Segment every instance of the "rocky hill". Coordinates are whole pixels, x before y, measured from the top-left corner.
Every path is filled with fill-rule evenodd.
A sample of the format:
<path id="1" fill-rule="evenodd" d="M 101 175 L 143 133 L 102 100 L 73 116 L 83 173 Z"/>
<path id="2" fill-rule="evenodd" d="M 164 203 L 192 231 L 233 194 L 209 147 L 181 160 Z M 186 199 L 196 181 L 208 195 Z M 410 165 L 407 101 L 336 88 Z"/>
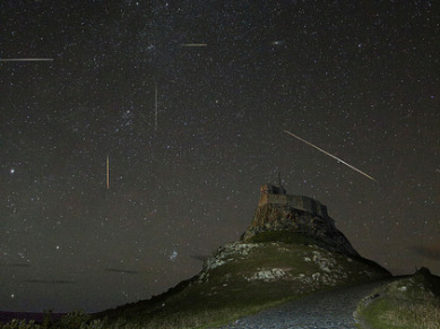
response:
<path id="1" fill-rule="evenodd" d="M 357 284 L 389 277 L 390 273 L 375 263 L 359 256 L 345 237 L 335 226 L 334 222 L 327 214 L 326 207 L 315 200 L 300 196 L 288 196 L 282 188 L 263 184 L 261 198 L 251 224 L 239 241 L 222 246 L 210 257 L 205 261 L 201 272 L 192 278 L 179 284 L 165 293 L 148 300 L 126 305 L 96 314 L 94 318 L 105 319 L 110 323 L 139 322 L 146 328 L 155 328 L 160 324 L 162 328 L 178 328 L 199 326 L 207 323 L 220 324 L 290 299 L 306 295 L 316 291 Z"/>

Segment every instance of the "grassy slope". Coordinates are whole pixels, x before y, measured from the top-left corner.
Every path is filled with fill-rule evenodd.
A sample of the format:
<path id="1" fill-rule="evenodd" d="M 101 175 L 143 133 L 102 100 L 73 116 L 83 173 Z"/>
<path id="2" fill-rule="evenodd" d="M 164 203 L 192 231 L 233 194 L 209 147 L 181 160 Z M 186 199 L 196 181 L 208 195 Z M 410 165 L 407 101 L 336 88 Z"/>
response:
<path id="1" fill-rule="evenodd" d="M 202 271 L 200 275 L 183 282 L 166 293 L 149 300 L 127 305 L 98 314 L 100 318 L 107 317 L 112 324 L 114 321 L 147 324 L 149 328 L 191 328 L 226 323 L 240 317 L 283 302 L 323 289 L 330 289 L 337 286 L 351 285 L 386 276 L 387 272 L 362 259 L 352 259 L 343 255 L 329 252 L 311 243 L 316 242 L 302 236 L 292 237 L 290 232 L 290 240 L 283 242 L 261 242 L 275 240 L 273 233 L 255 238 L 260 243 L 237 243 L 216 254 L 216 264 Z"/>
<path id="2" fill-rule="evenodd" d="M 357 316 L 360 322 L 359 328 L 382 329 L 440 329 L 440 278 L 423 271 L 411 276 L 400 278 L 385 286 L 376 290 L 372 295 L 364 299 L 359 305 L 357 311 Z"/>

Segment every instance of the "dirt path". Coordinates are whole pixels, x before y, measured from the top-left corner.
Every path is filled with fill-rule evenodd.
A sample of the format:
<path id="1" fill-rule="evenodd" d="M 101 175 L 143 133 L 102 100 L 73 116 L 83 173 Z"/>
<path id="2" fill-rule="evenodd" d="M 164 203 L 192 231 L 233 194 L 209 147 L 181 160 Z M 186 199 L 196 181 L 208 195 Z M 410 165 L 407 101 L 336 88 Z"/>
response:
<path id="1" fill-rule="evenodd" d="M 266 310 L 258 314 L 240 319 L 227 326 L 222 329 L 355 329 L 355 322 L 353 318 L 353 314 L 359 301 L 366 296 L 376 287 L 384 284 L 390 282 L 390 279 L 348 288 L 343 288 L 327 292 L 317 293 L 272 309 Z"/>

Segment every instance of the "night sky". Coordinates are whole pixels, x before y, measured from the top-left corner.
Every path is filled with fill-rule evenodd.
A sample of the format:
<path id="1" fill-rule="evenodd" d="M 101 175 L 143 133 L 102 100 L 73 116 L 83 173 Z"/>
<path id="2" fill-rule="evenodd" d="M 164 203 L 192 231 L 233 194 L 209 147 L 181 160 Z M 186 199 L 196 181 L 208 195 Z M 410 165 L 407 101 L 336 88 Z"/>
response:
<path id="1" fill-rule="evenodd" d="M 195 0 L 45 1 L 1 0 L 0 13 L 0 311 L 71 311 L 77 309 L 95 311 L 151 297 L 200 271 L 201 257 L 211 254 L 218 246 L 238 239 L 251 220 L 258 201 L 260 184 L 277 181 L 278 171 L 289 194 L 305 194 L 324 203 L 337 226 L 363 256 L 374 260 L 396 274 L 409 273 L 423 265 L 440 275 L 440 11 L 431 1 Z M 287 134 L 285 128 L 376 178 L 377 183 Z M 9 62 L 14 58 L 50 58 L 54 61 Z M 106 158 L 110 161 L 110 189 L 106 185 Z M 157 125 L 155 119 L 155 92 L 157 87 Z"/>

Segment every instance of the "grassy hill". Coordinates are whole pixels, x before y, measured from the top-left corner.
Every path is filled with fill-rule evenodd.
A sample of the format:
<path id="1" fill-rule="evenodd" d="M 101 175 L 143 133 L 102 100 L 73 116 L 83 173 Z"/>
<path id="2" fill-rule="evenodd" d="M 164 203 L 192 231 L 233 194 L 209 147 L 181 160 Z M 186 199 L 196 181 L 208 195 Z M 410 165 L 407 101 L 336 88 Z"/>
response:
<path id="1" fill-rule="evenodd" d="M 407 276 L 399 278 L 392 282 L 374 291 L 372 295 L 368 296 L 362 300 L 357 309 L 356 316 L 359 322 L 359 328 L 372 329 L 440 329 L 440 277 L 433 275 L 427 269 L 423 268 L 411 276 Z"/>
<path id="2" fill-rule="evenodd" d="M 196 276 L 179 284 L 165 293 L 146 301 L 130 304 L 95 314 L 94 318 L 103 320 L 107 324 L 142 324 L 144 328 L 190 328 L 220 325 L 268 307 L 324 289 L 330 289 L 334 287 L 353 285 L 386 277 L 390 274 L 375 263 L 359 257 L 351 257 L 324 249 L 316 244 L 314 240 L 301 235 L 294 235 L 283 232 L 266 232 L 253 238 L 256 242 L 235 242 L 219 248 L 216 253 L 205 262 L 203 270 Z"/>

